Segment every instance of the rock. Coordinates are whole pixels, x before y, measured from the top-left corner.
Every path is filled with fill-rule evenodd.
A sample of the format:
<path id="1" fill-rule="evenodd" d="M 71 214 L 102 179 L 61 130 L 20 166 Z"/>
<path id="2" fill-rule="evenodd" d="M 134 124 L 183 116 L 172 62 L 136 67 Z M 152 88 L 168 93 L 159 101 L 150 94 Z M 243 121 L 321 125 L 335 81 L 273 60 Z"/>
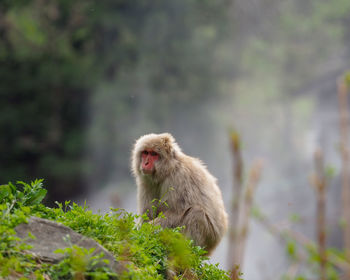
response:
<path id="1" fill-rule="evenodd" d="M 109 260 L 108 268 L 117 273 L 125 269 L 125 268 L 116 261 L 113 255 L 97 242 L 74 231 L 68 227 L 53 221 L 36 217 L 31 217 L 26 224 L 20 224 L 15 229 L 18 237 L 25 239 L 26 244 L 34 246 L 29 251 L 34 255 L 44 262 L 57 263 L 65 257 L 63 254 L 54 253 L 55 250 L 62 249 L 75 245 L 88 249 L 95 248 L 93 255 L 104 253 L 103 259 Z M 36 237 L 35 239 L 28 237 L 28 231 Z M 99 265 L 106 265 L 104 262 Z M 69 239 L 67 240 L 68 235 Z"/>

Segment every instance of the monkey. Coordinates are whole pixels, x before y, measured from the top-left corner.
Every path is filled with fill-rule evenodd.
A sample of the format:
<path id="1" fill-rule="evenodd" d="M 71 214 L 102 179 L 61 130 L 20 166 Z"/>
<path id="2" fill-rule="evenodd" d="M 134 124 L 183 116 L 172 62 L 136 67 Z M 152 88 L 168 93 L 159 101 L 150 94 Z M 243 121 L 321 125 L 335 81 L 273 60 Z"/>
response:
<path id="1" fill-rule="evenodd" d="M 137 184 L 137 193 L 138 211 L 140 215 L 147 214 L 148 218 L 156 224 L 165 227 L 172 228 L 184 226 L 183 233 L 188 237 L 194 241 L 194 244 L 202 247 L 207 251 L 207 255 L 211 254 L 227 230 L 227 214 L 225 210 L 221 192 L 217 184 L 217 180 L 214 176 L 210 174 L 205 165 L 198 159 L 187 155 L 183 152 L 170 133 L 164 133 L 160 134 L 148 134 L 141 137 L 137 140 L 133 148 L 131 162 L 131 168 Z M 156 213 L 153 212 L 152 203 L 156 200 L 160 200 L 165 202 L 157 205 Z M 156 217 L 161 212 L 163 213 L 163 217 Z"/>

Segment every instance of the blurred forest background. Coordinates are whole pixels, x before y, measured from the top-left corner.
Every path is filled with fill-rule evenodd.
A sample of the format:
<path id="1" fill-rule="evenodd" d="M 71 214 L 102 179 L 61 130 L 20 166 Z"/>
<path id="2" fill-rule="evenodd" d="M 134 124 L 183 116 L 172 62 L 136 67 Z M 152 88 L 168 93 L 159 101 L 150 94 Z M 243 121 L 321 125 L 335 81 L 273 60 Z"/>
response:
<path id="1" fill-rule="evenodd" d="M 332 166 L 334 175 L 327 192 L 328 245 L 340 248 L 342 244 L 338 221 L 341 214 L 340 193 L 339 119 L 336 81 L 350 66 L 350 0 L 344 0 L 234 0 L 176 0 L 149 1 L 105 0 L 0 0 L 0 182 L 44 178 L 49 191 L 48 204 L 72 198 L 87 202 L 95 209 L 108 210 L 109 206 L 121 207 L 134 212 L 136 208 L 135 186 L 129 170 L 130 152 L 135 139 L 148 132 L 171 132 L 186 153 L 202 159 L 218 179 L 228 210 L 232 199 L 232 164 L 229 131 L 232 127 L 241 134 L 243 145 L 242 154 L 247 167 L 257 158 L 263 158 L 264 164 L 255 201 L 273 223 L 299 230 L 312 239 L 315 235 L 315 199 L 308 178 L 313 169 L 313 154 L 318 146 L 323 150 L 326 164 Z M 278 240 L 257 223 L 252 222 L 245 255 L 244 280 L 281 279 L 289 267 L 289 260 Z M 218 249 L 212 260 L 226 267 L 226 240 Z M 299 222 L 291 222 L 290 216 Z"/>

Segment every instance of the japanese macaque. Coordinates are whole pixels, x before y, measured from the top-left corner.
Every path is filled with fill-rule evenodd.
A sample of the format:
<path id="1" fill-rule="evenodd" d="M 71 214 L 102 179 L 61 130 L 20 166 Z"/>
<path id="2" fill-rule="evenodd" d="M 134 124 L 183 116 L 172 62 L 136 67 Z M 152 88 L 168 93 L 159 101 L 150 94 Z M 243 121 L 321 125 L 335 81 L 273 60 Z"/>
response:
<path id="1" fill-rule="evenodd" d="M 183 153 L 171 134 L 167 133 L 161 134 L 151 134 L 145 135 L 137 140 L 132 153 L 132 171 L 136 179 L 138 190 L 138 208 L 139 214 L 147 214 L 150 220 L 159 225 L 172 228 L 180 226 L 184 226 L 184 234 L 194 240 L 195 244 L 205 248 L 209 255 L 217 245 L 225 233 L 227 228 L 227 215 L 225 211 L 221 193 L 219 188 L 216 183 L 216 179 L 209 173 L 207 169 L 200 160 L 189 156 Z M 157 208 L 155 212 L 152 208 L 152 201 L 160 200 L 166 203 L 156 203 Z M 161 211 L 165 217 L 157 217 Z"/>

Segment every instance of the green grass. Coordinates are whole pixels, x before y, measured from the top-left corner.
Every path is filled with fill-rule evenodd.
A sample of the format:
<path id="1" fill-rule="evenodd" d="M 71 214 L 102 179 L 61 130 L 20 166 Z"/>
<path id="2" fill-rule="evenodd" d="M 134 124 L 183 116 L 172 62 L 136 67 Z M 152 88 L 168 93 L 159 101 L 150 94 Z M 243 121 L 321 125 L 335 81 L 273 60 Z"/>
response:
<path id="1" fill-rule="evenodd" d="M 145 223 L 138 225 L 137 221 L 140 217 L 120 209 L 113 209 L 107 214 L 94 214 L 86 205 L 80 206 L 69 201 L 63 204 L 57 203 L 57 208 L 48 208 L 41 203 L 47 192 L 43 187 L 42 180 L 37 180 L 29 184 L 19 182 L 15 185 L 11 183 L 0 186 L 0 278 L 38 279 L 166 279 L 170 272 L 174 279 L 197 279 L 210 280 L 229 279 L 229 273 L 218 268 L 218 265 L 209 264 L 204 256 L 205 252 L 202 248 L 194 245 L 180 233 L 180 229 L 163 229 L 150 223 Z M 28 253 L 29 246 L 15 235 L 14 228 L 19 224 L 27 221 L 29 216 L 35 216 L 59 222 L 86 236 L 93 238 L 113 254 L 118 261 L 124 264 L 127 268 L 122 274 L 116 275 L 106 267 L 96 266 L 96 263 L 103 259 L 103 255 L 93 256 L 92 251 L 74 245 L 62 250 L 57 250 L 58 255 L 63 253 L 67 256 L 58 264 L 49 264 L 40 262 Z"/>

